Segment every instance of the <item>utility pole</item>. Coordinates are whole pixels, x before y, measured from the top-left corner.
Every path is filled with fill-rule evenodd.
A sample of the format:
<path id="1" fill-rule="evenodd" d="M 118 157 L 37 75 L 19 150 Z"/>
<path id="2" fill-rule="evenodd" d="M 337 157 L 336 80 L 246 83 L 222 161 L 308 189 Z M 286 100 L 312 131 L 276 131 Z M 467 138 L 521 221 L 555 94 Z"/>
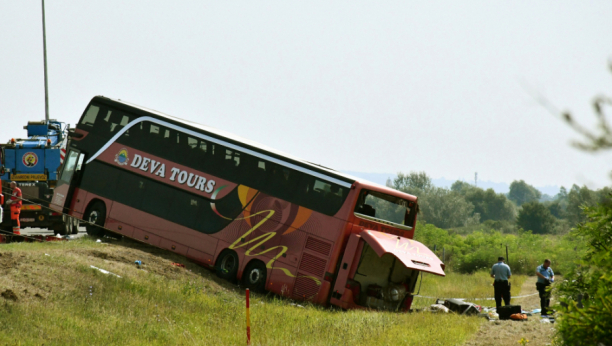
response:
<path id="1" fill-rule="evenodd" d="M 45 16 L 44 0 L 40 0 L 42 1 L 42 8 L 43 38 L 43 42 L 44 64 L 44 73 L 45 95 L 45 118 L 47 125 L 49 121 L 49 111 L 48 92 L 48 88 L 47 65 L 46 42 Z"/>
<path id="2" fill-rule="evenodd" d="M 479 173 L 475 172 L 475 185 L 477 188 L 477 178 L 478 174 Z"/>

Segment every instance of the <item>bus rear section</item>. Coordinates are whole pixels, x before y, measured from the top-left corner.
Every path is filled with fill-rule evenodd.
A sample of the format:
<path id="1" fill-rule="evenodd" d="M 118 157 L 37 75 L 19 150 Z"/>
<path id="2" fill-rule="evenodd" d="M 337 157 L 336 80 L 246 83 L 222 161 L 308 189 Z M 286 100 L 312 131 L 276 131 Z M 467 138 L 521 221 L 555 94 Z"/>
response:
<path id="1" fill-rule="evenodd" d="M 368 308 L 389 311 L 406 311 L 410 309 L 420 273 L 429 273 L 441 276 L 445 276 L 443 263 L 424 245 L 414 240 L 391 234 L 370 230 L 365 230 L 359 234 L 350 234 L 340 266 L 330 302 L 335 305 L 348 309 L 355 308 Z"/>

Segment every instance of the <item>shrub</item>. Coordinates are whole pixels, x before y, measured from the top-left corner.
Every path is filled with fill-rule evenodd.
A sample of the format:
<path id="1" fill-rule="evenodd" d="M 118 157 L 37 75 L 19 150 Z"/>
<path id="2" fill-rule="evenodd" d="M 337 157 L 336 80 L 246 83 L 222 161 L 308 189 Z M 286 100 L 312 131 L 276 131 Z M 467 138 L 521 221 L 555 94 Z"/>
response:
<path id="1" fill-rule="evenodd" d="M 560 342 L 564 345 L 609 345 L 612 337 L 612 207 L 602 205 L 595 207 L 587 207 L 583 209 L 588 221 L 578 225 L 571 233 L 575 238 L 581 238 L 589 245 L 585 256 L 576 260 L 577 266 L 565 275 L 565 279 L 557 289 L 557 293 L 561 297 L 560 304 L 557 308 L 562 312 L 557 329 Z"/>

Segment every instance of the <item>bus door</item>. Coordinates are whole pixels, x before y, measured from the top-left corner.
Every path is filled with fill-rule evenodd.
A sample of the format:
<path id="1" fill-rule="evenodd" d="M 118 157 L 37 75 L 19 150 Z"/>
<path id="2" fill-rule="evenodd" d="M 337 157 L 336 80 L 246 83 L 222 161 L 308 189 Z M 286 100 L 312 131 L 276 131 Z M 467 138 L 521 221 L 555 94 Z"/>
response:
<path id="1" fill-rule="evenodd" d="M 54 210 L 63 213 L 70 207 L 72 197 L 77 181 L 78 172 L 81 170 L 84 160 L 84 154 L 74 149 L 70 149 L 66 156 L 65 162 L 63 164 L 62 172 L 60 173 L 60 177 L 56 184 L 50 206 Z"/>
<path id="2" fill-rule="evenodd" d="M 419 274 L 423 272 L 441 276 L 445 276 L 443 263 L 433 252 L 420 242 L 395 235 L 371 230 L 365 230 L 359 234 L 351 234 L 348 241 L 337 275 L 330 302 L 344 308 L 356 308 L 360 307 L 391 311 L 401 311 L 409 309 Z"/>

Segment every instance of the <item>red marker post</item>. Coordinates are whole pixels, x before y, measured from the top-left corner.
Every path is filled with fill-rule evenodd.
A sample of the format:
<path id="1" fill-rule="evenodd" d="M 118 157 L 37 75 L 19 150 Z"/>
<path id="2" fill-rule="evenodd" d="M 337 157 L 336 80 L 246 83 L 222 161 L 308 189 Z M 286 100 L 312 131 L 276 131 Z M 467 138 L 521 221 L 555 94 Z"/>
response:
<path id="1" fill-rule="evenodd" d="M 247 341 L 247 346 L 251 346 L 250 324 L 250 310 L 249 306 L 250 292 L 248 288 L 246 290 L 246 319 L 247 327 L 246 325 Z"/>

